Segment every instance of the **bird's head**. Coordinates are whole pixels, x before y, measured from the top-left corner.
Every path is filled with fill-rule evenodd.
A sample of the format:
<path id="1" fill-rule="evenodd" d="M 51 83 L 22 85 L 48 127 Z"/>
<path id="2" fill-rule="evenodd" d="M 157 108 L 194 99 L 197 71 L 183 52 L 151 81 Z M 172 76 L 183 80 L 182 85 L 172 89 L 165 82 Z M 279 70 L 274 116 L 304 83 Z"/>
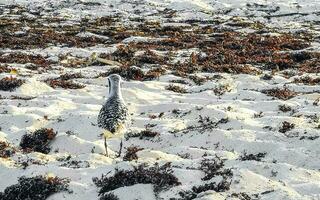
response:
<path id="1" fill-rule="evenodd" d="M 121 80 L 121 76 L 117 74 L 112 74 L 107 77 L 111 82 L 120 82 Z"/>
<path id="2" fill-rule="evenodd" d="M 107 77 L 109 86 L 109 92 L 110 94 L 112 90 L 115 90 L 119 88 L 120 86 L 120 84 L 122 80 L 120 75 L 116 74 L 112 74 Z"/>

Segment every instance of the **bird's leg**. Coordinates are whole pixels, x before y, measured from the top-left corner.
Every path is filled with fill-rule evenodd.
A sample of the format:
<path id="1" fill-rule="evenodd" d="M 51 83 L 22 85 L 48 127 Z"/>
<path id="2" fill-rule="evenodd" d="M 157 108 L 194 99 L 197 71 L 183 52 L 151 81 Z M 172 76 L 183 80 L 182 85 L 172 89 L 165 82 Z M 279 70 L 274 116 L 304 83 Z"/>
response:
<path id="1" fill-rule="evenodd" d="M 108 151 L 107 144 L 107 140 L 105 136 L 104 138 L 104 143 L 106 155 L 108 158 Z"/>
<path id="2" fill-rule="evenodd" d="M 119 153 L 118 151 L 118 153 L 117 157 L 120 157 L 121 155 L 122 148 L 123 146 L 123 142 L 121 138 Z"/>

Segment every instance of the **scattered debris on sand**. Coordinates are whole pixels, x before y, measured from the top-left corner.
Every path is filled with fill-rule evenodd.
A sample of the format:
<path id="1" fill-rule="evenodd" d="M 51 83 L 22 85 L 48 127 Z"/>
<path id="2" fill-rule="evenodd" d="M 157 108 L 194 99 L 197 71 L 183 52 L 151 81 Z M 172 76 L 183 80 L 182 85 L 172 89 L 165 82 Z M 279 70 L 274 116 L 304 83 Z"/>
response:
<path id="1" fill-rule="evenodd" d="M 23 150 L 27 152 L 31 152 L 33 151 L 42 153 L 47 154 L 49 153 L 51 149 L 50 146 L 50 142 L 54 139 L 57 134 L 53 129 L 42 128 L 42 129 L 37 130 L 30 134 L 26 134 L 22 136 L 20 144 L 20 146 Z"/>
<path id="2" fill-rule="evenodd" d="M 23 176 L 18 179 L 18 183 L 10 186 L 5 189 L 4 192 L 0 192 L 0 199 L 12 200 L 23 199 L 30 199 L 45 200 L 51 195 L 59 192 L 68 191 L 70 192 L 69 187 L 69 181 L 66 179 L 62 179 L 58 177 L 52 176 L 37 176 L 28 178 Z"/>

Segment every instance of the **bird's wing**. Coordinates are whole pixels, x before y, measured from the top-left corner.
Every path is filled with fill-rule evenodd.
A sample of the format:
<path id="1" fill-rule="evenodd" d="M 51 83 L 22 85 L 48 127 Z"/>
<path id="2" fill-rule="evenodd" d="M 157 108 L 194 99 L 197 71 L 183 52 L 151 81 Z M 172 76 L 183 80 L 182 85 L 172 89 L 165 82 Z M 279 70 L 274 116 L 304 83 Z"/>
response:
<path id="1" fill-rule="evenodd" d="M 125 124 L 125 123 L 128 117 L 128 109 L 124 106 L 118 105 L 108 106 L 108 103 L 101 108 L 98 118 L 98 126 L 106 130 L 107 130 L 113 134 L 114 134 L 123 128 L 118 128 L 126 125 Z"/>
<path id="2" fill-rule="evenodd" d="M 122 137 L 125 129 L 125 125 L 124 123 L 120 123 L 117 127 L 115 131 L 114 133 L 113 131 L 113 133 L 105 129 L 103 132 L 103 137 L 108 139 L 109 138 L 118 138 Z"/>

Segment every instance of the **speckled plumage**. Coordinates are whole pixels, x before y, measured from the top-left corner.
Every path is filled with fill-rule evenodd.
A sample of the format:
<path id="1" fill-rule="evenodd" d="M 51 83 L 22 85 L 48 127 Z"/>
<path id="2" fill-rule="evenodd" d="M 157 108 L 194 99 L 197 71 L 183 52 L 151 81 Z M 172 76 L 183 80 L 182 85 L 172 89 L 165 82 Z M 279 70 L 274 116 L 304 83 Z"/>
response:
<path id="1" fill-rule="evenodd" d="M 106 130 L 111 132 L 113 134 L 117 133 L 118 129 L 120 125 L 124 125 L 128 119 L 128 111 L 127 106 L 126 106 L 121 94 L 120 85 L 121 78 L 119 75 L 113 74 L 108 77 L 109 81 L 109 85 L 111 83 L 109 86 L 110 96 L 102 107 L 98 116 L 98 126 Z"/>
<path id="2" fill-rule="evenodd" d="M 116 96 L 112 96 L 108 98 L 108 99 L 101 109 L 99 114 L 98 117 L 98 126 L 104 129 L 109 131 L 114 134 L 118 131 L 117 130 L 121 124 L 125 124 L 128 116 L 128 110 L 123 100 Z"/>

